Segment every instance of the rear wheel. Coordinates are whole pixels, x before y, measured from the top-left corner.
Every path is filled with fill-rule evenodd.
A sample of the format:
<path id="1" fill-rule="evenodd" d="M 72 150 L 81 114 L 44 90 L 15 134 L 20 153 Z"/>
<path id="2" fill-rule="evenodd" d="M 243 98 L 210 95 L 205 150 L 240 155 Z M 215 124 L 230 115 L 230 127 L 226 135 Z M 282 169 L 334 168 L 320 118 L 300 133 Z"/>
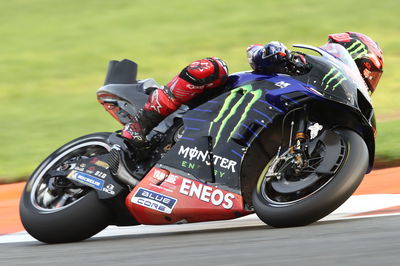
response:
<path id="1" fill-rule="evenodd" d="M 346 129 L 337 129 L 333 130 L 326 130 L 317 138 L 310 142 L 310 155 L 305 167 L 300 170 L 294 165 L 296 161 L 292 156 L 289 149 L 278 158 L 274 157 L 266 166 L 259 179 L 256 187 L 253 191 L 253 204 L 256 213 L 261 220 L 274 227 L 286 227 L 307 225 L 320 219 L 332 212 L 347 200 L 356 189 L 362 180 L 367 170 L 369 157 L 367 147 L 363 139 L 354 131 Z"/>
<path id="2" fill-rule="evenodd" d="M 20 214 L 22 222 L 27 232 L 40 241 L 48 243 L 55 243 L 79 241 L 90 237 L 102 230 L 109 225 L 111 218 L 111 213 L 108 207 L 98 199 L 96 192 L 90 188 L 77 185 L 65 178 L 63 172 L 67 173 L 74 167 L 81 158 L 88 158 L 107 153 L 111 149 L 107 141 L 109 133 L 97 133 L 81 137 L 72 141 L 58 149 L 39 165 L 30 178 L 25 187 L 20 204 Z"/>

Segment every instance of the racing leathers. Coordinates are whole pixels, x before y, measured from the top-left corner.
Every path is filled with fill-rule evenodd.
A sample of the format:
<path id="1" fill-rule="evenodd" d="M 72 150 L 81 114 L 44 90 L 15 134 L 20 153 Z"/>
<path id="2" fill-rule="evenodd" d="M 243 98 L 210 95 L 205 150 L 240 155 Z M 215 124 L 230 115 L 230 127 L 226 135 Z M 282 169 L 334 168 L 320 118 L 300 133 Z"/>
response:
<path id="1" fill-rule="evenodd" d="M 180 105 L 186 103 L 202 94 L 205 90 L 214 89 L 225 85 L 228 77 L 228 69 L 226 63 L 221 59 L 214 57 L 210 57 L 194 61 L 186 67 L 168 83 L 162 88 L 153 91 L 143 109 L 142 108 L 129 124 L 128 122 L 122 131 L 122 136 L 127 139 L 135 146 L 140 148 L 146 146 L 146 135 L 167 116 L 179 108 Z M 286 47 L 281 43 L 273 41 L 265 45 L 255 44 L 248 47 L 247 52 L 249 63 L 253 70 L 259 73 L 278 73 L 283 71 L 288 51 Z"/>

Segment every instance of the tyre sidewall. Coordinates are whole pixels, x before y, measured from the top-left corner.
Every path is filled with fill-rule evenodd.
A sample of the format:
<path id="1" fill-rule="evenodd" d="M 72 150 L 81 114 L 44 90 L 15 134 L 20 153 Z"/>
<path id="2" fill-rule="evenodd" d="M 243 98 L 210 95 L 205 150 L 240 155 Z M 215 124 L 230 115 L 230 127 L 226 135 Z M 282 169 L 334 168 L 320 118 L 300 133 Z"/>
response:
<path id="1" fill-rule="evenodd" d="M 20 203 L 20 215 L 22 223 L 27 231 L 35 238 L 42 242 L 51 243 L 69 242 L 78 241 L 88 238 L 105 228 L 109 223 L 111 219 L 111 213 L 107 205 L 98 199 L 97 193 L 93 190 L 65 208 L 59 210 L 47 211 L 36 208 L 31 199 L 31 189 L 36 180 L 43 176 L 40 175 L 47 165 L 60 155 L 72 148 L 82 144 L 95 141 L 103 143 L 107 145 L 107 140 L 110 133 L 95 133 L 78 138 L 62 146 L 45 159 L 32 174 L 24 189 Z"/>
<path id="2" fill-rule="evenodd" d="M 367 147 L 364 141 L 358 134 L 351 130 L 343 129 L 334 130 L 343 137 L 348 146 L 348 150 L 346 160 L 333 178 L 325 186 L 315 193 L 295 203 L 281 206 L 275 205 L 265 199 L 257 191 L 257 187 L 253 191 L 253 204 L 258 217 L 266 223 L 275 227 L 279 227 L 300 226 L 309 224 L 318 220 L 324 217 L 333 211 L 345 202 L 352 194 L 360 184 L 367 170 L 369 157 Z"/>

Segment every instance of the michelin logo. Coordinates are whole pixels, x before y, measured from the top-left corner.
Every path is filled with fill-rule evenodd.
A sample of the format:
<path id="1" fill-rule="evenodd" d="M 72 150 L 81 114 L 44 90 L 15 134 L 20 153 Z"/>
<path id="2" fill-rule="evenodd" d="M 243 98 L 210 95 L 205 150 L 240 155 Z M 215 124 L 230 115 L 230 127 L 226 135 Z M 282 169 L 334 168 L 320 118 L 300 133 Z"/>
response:
<path id="1" fill-rule="evenodd" d="M 157 211 L 169 214 L 171 213 L 174 207 L 177 202 L 177 199 L 143 188 L 139 188 L 133 197 L 132 196 L 131 202 Z"/>
<path id="2" fill-rule="evenodd" d="M 66 177 L 69 179 L 74 180 L 85 185 L 87 185 L 94 188 L 101 191 L 104 185 L 104 180 L 91 176 L 91 175 L 80 172 L 74 170 L 70 172 L 70 174 Z"/>

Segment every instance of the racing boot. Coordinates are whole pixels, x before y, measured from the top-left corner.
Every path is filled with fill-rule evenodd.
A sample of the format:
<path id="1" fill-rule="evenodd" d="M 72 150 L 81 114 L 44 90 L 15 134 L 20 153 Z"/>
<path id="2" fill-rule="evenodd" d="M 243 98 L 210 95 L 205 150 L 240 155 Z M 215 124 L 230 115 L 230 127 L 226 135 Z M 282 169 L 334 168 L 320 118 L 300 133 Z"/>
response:
<path id="1" fill-rule="evenodd" d="M 148 144 L 146 137 L 147 134 L 165 118 L 157 112 L 151 110 L 141 109 L 136 116 L 135 115 L 130 123 L 126 124 L 122 131 L 122 135 L 125 139 L 129 140 L 130 144 L 137 148 L 145 148 Z"/>

